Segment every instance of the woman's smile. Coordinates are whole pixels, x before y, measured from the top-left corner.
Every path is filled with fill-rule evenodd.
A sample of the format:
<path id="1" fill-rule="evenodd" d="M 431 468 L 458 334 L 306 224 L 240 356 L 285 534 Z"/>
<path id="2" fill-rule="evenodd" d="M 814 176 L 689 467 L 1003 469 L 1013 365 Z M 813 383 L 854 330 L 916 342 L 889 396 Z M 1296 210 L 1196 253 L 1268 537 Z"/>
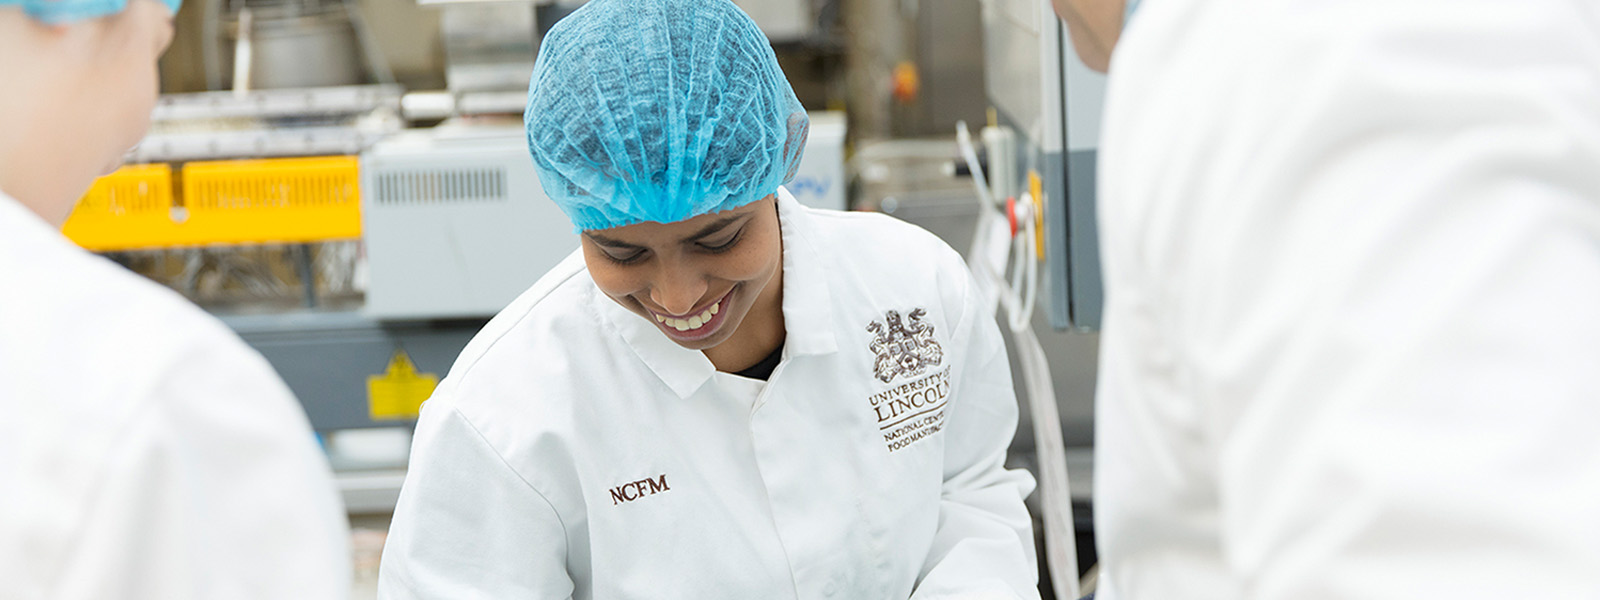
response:
<path id="1" fill-rule="evenodd" d="M 689 341 L 704 339 L 716 333 L 724 321 L 722 307 L 728 304 L 734 293 L 736 287 L 708 306 L 692 311 L 686 316 L 676 316 L 654 310 L 646 306 L 645 310 L 653 316 L 659 328 L 668 336 L 678 340 Z"/>

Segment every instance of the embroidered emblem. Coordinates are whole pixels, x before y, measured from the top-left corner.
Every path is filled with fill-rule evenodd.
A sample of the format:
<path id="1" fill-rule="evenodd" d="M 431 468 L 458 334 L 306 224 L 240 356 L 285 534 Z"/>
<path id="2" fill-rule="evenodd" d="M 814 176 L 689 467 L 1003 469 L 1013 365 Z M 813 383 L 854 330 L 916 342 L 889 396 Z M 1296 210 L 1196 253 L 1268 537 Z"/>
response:
<path id="1" fill-rule="evenodd" d="M 911 311 L 903 322 L 900 314 L 896 311 L 887 311 L 883 321 L 875 321 L 866 326 L 866 330 L 874 335 L 868 347 L 877 357 L 874 366 L 874 376 L 882 382 L 889 383 L 899 376 L 914 377 L 920 375 L 930 368 L 941 364 L 943 356 L 942 348 L 934 335 L 934 326 L 924 321 L 927 312 L 920 307 Z"/>
<path id="2" fill-rule="evenodd" d="M 667 484 L 666 475 L 662 474 L 654 478 L 648 478 L 623 484 L 609 490 L 614 505 L 629 502 L 670 490 Z"/>

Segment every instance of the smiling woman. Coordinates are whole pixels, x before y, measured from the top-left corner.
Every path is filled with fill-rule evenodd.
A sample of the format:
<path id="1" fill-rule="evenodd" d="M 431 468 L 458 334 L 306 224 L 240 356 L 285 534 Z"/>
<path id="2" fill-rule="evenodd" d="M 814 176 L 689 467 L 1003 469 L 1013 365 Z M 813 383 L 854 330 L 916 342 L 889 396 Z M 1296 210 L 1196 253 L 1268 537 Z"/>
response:
<path id="1" fill-rule="evenodd" d="M 1034 488 L 1029 474 L 1003 468 L 1018 416 L 1003 344 L 958 255 L 929 233 L 881 215 L 814 210 L 799 205 L 786 189 L 804 146 L 807 121 L 760 30 L 728 0 L 594 0 L 553 26 L 540 51 L 526 114 L 530 149 L 543 186 L 579 229 L 582 247 L 486 326 L 422 409 L 410 466 L 381 566 L 380 593 L 385 598 L 515 597 L 520 598 L 1037 598 L 1031 522 L 1021 500 Z"/>
<path id="2" fill-rule="evenodd" d="M 648 222 L 584 233 L 581 240 L 588 270 L 598 288 L 623 307 L 654 321 L 664 334 L 683 347 L 702 351 L 719 371 L 736 372 L 761 361 L 782 343 L 784 332 L 782 313 L 782 248 L 775 195 L 743 207 L 668 224 Z"/>

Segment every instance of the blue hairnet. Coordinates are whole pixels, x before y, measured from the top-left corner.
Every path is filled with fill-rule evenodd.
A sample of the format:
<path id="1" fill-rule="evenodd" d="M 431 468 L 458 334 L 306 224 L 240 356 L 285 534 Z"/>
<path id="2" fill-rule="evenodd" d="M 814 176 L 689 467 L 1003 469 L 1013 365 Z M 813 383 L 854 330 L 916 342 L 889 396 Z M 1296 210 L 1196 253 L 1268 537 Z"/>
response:
<path id="1" fill-rule="evenodd" d="M 564 210 L 579 231 L 611 228 L 647 221 L 670 223 L 742 206 L 768 196 L 793 177 L 804 148 L 809 120 L 779 67 L 768 40 L 749 17 L 728 0 L 593 0 L 553 25 L 542 43 L 533 73 L 525 119 L 530 151 L 544 191 Z"/>
<path id="2" fill-rule="evenodd" d="M 62 24 L 92 19 L 120 13 L 125 9 L 129 0 L 0 0 L 0 6 L 19 6 L 31 17 L 39 21 L 52 24 Z M 181 5 L 181 0 L 162 0 L 171 10 L 175 16 Z"/>

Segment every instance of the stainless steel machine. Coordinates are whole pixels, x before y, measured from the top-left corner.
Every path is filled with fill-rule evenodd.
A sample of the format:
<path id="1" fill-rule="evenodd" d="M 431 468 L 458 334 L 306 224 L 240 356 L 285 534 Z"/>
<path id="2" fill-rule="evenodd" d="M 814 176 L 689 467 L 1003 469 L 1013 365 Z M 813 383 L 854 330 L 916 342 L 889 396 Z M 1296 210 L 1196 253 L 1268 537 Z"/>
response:
<path id="1" fill-rule="evenodd" d="M 1027 190 L 1044 200 L 1048 313 L 1053 327 L 1087 332 L 1099 329 L 1103 301 L 1095 214 L 1096 160 L 1106 77 L 1087 69 L 1075 55 L 1064 27 L 1046 2 L 1035 0 L 983 0 L 986 91 L 1001 124 L 1011 131 L 1010 140 L 991 139 L 990 159 L 1001 158 L 994 168 L 1004 176 L 991 178 L 1017 195 Z"/>

